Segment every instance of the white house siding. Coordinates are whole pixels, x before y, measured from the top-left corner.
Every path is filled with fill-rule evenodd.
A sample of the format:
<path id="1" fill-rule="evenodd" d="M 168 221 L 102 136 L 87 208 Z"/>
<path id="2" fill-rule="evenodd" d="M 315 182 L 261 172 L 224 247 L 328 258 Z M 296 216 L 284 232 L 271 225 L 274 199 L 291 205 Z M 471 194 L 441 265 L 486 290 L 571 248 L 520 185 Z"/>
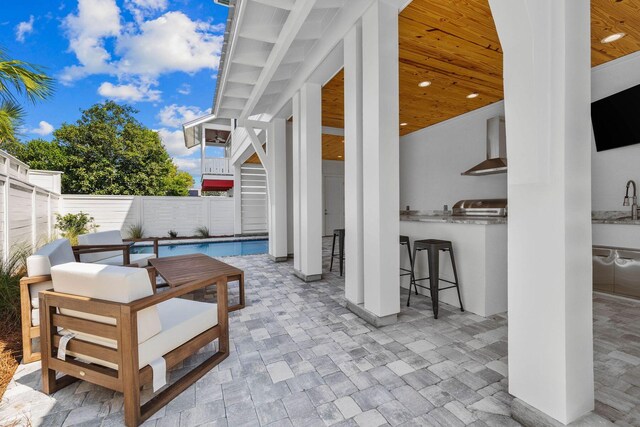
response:
<path id="1" fill-rule="evenodd" d="M 260 233 L 264 233 L 268 231 L 267 220 L 267 188 L 266 175 L 263 166 L 259 164 L 244 164 L 241 169 L 241 185 L 242 201 L 241 205 L 242 225 L 242 234 Z"/>

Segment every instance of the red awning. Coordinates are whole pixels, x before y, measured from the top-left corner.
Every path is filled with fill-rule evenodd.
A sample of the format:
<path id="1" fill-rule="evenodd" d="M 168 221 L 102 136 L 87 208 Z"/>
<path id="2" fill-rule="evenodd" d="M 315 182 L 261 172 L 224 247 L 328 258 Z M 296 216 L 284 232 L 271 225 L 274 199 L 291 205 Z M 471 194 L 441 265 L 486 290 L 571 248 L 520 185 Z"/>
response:
<path id="1" fill-rule="evenodd" d="M 226 191 L 233 188 L 234 182 L 233 180 L 226 180 L 208 179 L 204 179 L 202 183 L 202 191 Z"/>

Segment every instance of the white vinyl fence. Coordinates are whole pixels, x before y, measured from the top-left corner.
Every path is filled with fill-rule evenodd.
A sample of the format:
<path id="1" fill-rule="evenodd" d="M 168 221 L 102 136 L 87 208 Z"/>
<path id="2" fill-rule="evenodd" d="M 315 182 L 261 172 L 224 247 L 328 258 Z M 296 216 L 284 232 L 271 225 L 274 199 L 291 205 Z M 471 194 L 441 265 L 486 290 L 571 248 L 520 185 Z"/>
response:
<path id="1" fill-rule="evenodd" d="M 52 235 L 55 223 L 54 215 L 58 210 L 61 197 L 60 194 L 49 189 L 30 183 L 29 169 L 27 165 L 4 152 L 0 151 L 0 224 L 0 237 L 2 258 L 6 260 L 9 255 L 17 250 L 29 247 L 33 248 L 45 243 Z M 55 181 L 59 173 L 51 172 L 50 181 Z"/>
<path id="2" fill-rule="evenodd" d="M 173 197 L 60 195 L 61 172 L 29 170 L 27 165 L 0 149 L 0 257 L 6 260 L 13 251 L 27 247 L 36 248 L 56 236 L 55 215 L 60 214 L 84 212 L 95 218 L 99 231 L 120 230 L 125 237 L 131 225 L 142 225 L 146 236 L 160 237 L 167 236 L 170 230 L 176 231 L 179 236 L 193 236 L 197 227 L 207 226 L 211 236 L 234 236 L 235 205 L 232 197 Z M 241 192 L 243 198 L 241 210 L 244 233 L 266 232 L 266 188 L 264 170 L 259 166 L 242 167 L 243 178 Z"/>
<path id="3" fill-rule="evenodd" d="M 106 196 L 84 195 L 64 195 L 60 210 L 60 214 L 84 212 L 92 216 L 99 227 L 97 231 L 120 230 L 125 237 L 130 226 L 139 224 L 143 226 L 145 236 L 160 237 L 165 237 L 171 229 L 176 231 L 179 236 L 193 236 L 197 227 L 207 226 L 211 236 L 225 236 L 234 234 L 234 203 L 232 198 L 226 197 L 163 197 L 141 196 Z"/>

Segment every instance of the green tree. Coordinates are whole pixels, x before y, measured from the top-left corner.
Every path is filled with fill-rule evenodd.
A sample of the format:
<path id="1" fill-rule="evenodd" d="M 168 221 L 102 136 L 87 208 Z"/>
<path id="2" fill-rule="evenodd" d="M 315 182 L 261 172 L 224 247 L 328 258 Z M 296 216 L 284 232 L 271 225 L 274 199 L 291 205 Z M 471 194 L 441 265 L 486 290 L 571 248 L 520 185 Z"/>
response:
<path id="1" fill-rule="evenodd" d="M 136 110 L 129 106 L 116 104 L 110 100 L 102 104 L 96 104 L 82 112 L 81 118 L 74 124 L 64 124 L 54 132 L 54 141 L 32 140 L 26 144 L 6 143 L 0 146 L 27 163 L 33 168 L 63 171 L 62 182 L 63 192 L 69 194 L 153 195 L 160 196 L 169 195 L 186 196 L 193 183 L 191 175 L 178 170 L 163 146 L 157 132 L 147 128 L 135 119 Z"/>
<path id="2" fill-rule="evenodd" d="M 193 185 L 194 181 L 192 176 L 188 173 L 183 171 L 176 171 L 176 173 L 171 175 L 167 177 L 167 191 L 166 196 L 188 196 L 189 190 Z"/>
<path id="3" fill-rule="evenodd" d="M 6 151 L 29 165 L 31 169 L 47 170 L 64 171 L 67 163 L 66 156 L 63 148 L 55 141 L 48 141 L 41 139 L 34 139 L 25 144 L 17 141 L 9 141 L 0 143 L 0 149 Z"/>
<path id="4" fill-rule="evenodd" d="M 193 183 L 191 175 L 185 172 L 179 171 L 164 148 L 157 132 L 147 128 L 135 119 L 136 110 L 129 106 L 108 101 L 101 104 L 96 104 L 81 113 L 81 118 L 72 124 L 64 124 L 53 133 L 54 138 L 51 142 L 40 139 L 32 140 L 25 144 L 13 140 L 0 142 L 0 148 L 15 156 L 28 164 L 31 168 L 62 171 L 62 192 L 70 194 L 186 196 Z"/>
<path id="5" fill-rule="evenodd" d="M 17 101 L 18 97 L 24 97 L 29 101 L 34 103 L 50 96 L 53 91 L 53 79 L 43 73 L 40 67 L 20 60 L 9 59 L 4 50 L 0 49 L 0 142 L 15 141 L 16 130 L 22 122 L 24 117 L 24 111 Z"/>

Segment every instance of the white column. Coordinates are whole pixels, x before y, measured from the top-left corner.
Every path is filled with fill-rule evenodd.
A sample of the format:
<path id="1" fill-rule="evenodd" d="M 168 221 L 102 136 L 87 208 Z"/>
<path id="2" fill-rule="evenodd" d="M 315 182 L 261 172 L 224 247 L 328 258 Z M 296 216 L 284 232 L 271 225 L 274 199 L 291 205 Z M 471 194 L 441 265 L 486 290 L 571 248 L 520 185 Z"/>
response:
<path id="1" fill-rule="evenodd" d="M 242 234 L 242 188 L 241 165 L 239 164 L 233 165 L 234 177 L 233 197 L 234 201 L 234 234 L 238 235 Z"/>
<path id="2" fill-rule="evenodd" d="M 205 170 L 206 145 L 206 130 L 204 126 L 205 125 L 200 125 L 201 133 L 201 142 L 200 146 L 201 152 L 200 150 L 201 158 L 201 175 L 202 173 L 201 180 L 203 178 Z"/>
<path id="3" fill-rule="evenodd" d="M 306 281 L 320 280 L 322 273 L 322 138 L 321 113 L 321 85 L 313 83 L 305 83 L 301 88 L 298 102 L 294 99 L 294 124 L 298 129 L 294 132 L 294 139 L 297 132 L 298 138 L 294 143 L 294 186 L 298 180 L 298 195 L 294 187 L 294 222 L 296 218 L 296 196 L 299 207 L 298 222 L 294 226 L 294 245 L 299 244 L 299 250 L 294 253 L 294 269 L 296 275 Z"/>
<path id="4" fill-rule="evenodd" d="M 508 244 L 509 392 L 518 398 L 513 408 L 523 402 L 563 423 L 570 423 L 594 408 L 591 242 L 591 208 L 590 45 L 590 3 L 585 0 L 489 0 L 504 53 L 504 77 L 507 144 L 509 163 L 508 190 L 509 207 Z"/>
<path id="5" fill-rule="evenodd" d="M 351 304 L 364 304 L 364 254 L 363 231 L 363 186 L 362 171 L 363 165 L 362 86 L 362 26 L 358 22 L 346 35 L 344 41 L 344 119 L 345 127 L 344 131 L 345 143 L 345 235 L 348 236 L 345 240 L 345 297 Z"/>
<path id="6" fill-rule="evenodd" d="M 293 131 L 292 154 L 292 168 L 293 174 L 292 179 L 293 197 L 292 195 L 293 215 L 293 243 L 294 265 L 294 271 L 300 271 L 302 258 L 301 249 L 301 222 L 300 209 L 301 205 L 300 192 L 300 104 L 300 92 L 297 92 L 292 99 L 292 112 L 293 118 L 292 123 Z"/>
<path id="7" fill-rule="evenodd" d="M 399 97 L 398 46 L 398 3 L 390 0 L 376 0 L 362 17 L 363 97 L 363 139 L 366 143 L 363 152 L 363 207 L 364 279 L 364 308 L 379 318 L 395 317 L 400 310 L 399 259 Z"/>
<path id="8" fill-rule="evenodd" d="M 286 120 L 275 118 L 270 124 L 267 134 L 267 140 L 268 161 L 270 162 L 269 171 L 269 255 L 275 261 L 287 261 L 287 170 L 286 147 Z"/>

